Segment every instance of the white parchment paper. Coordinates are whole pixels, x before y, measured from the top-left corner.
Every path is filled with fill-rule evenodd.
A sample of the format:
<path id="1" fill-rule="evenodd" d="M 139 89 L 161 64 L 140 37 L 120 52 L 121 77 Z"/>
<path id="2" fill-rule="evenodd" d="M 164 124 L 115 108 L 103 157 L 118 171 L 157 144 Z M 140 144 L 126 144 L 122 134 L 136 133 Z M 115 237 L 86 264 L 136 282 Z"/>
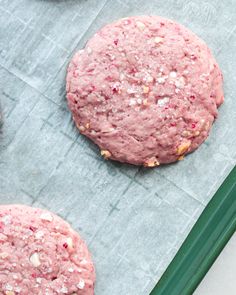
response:
<path id="1" fill-rule="evenodd" d="M 117 0 L 0 0 L 0 96 L 4 117 L 4 123 L 0 135 L 0 203 L 21 203 L 48 208 L 68 220 L 87 242 L 96 266 L 97 274 L 96 295 L 148 295 L 172 259 L 202 211 L 235 163 L 236 157 L 236 61 L 235 57 L 236 47 L 236 2 L 215 0 L 149 0 Z M 204 39 L 212 49 L 223 71 L 225 82 L 225 103 L 220 109 L 220 115 L 212 130 L 210 137 L 198 150 L 179 163 L 149 170 L 102 160 L 96 147 L 88 140 L 79 134 L 74 126 L 65 102 L 65 78 L 66 68 L 71 56 L 77 49 L 82 48 L 88 38 L 103 25 L 118 18 L 138 14 L 157 14 L 174 19 L 187 26 Z"/>

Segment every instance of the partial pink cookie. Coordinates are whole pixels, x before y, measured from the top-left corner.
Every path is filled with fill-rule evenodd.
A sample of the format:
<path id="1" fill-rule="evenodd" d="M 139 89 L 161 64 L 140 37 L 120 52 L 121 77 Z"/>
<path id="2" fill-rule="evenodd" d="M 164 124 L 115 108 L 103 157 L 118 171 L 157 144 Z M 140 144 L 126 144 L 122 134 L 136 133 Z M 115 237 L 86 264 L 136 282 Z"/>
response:
<path id="1" fill-rule="evenodd" d="M 193 151 L 207 138 L 213 122 L 217 115 L 217 108 L 223 103 L 222 76 L 220 69 L 206 44 L 192 32 L 183 26 L 173 21 L 156 16 L 139 16 L 121 19 L 104 27 L 89 40 L 85 48 L 75 54 L 68 68 L 67 81 L 67 99 L 75 122 L 81 133 L 87 136 L 99 146 L 104 157 L 122 162 L 152 167 L 164 163 L 168 163 L 183 159 L 184 155 Z"/>
<path id="2" fill-rule="evenodd" d="M 95 270 L 89 253 L 86 245 L 77 233 L 71 228 L 69 224 L 53 213 L 41 209 L 18 205 L 8 205 L 6 206 L 0 206 L 0 294 L 13 295 L 42 295 L 67 294 L 90 295 L 94 294 Z"/>

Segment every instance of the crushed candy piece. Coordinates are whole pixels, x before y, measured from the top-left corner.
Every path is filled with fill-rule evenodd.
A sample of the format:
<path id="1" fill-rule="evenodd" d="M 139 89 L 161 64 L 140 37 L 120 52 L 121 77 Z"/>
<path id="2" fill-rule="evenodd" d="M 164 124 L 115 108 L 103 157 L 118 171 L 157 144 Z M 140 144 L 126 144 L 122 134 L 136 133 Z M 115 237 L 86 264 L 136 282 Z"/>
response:
<path id="1" fill-rule="evenodd" d="M 170 97 L 165 97 L 161 99 L 157 99 L 159 100 L 157 102 L 158 106 L 163 106 L 167 103 L 168 103 L 170 99 L 168 98 Z"/>
<path id="2" fill-rule="evenodd" d="M 147 94 L 148 92 L 149 94 L 149 87 L 147 86 L 143 86 L 143 93 Z"/>
<path id="3" fill-rule="evenodd" d="M 176 71 L 172 71 L 169 73 L 169 77 L 172 78 L 176 78 L 177 76 L 177 72 Z"/>
<path id="4" fill-rule="evenodd" d="M 63 285 L 60 291 L 61 293 L 66 294 L 68 293 L 68 289 L 64 286 Z"/>
<path id="5" fill-rule="evenodd" d="M 144 30 L 146 26 L 145 25 L 145 24 L 139 21 L 136 22 L 137 27 L 141 30 Z"/>
<path id="6" fill-rule="evenodd" d="M 90 55 L 92 53 L 92 49 L 89 47 L 87 47 L 87 53 Z"/>
<path id="7" fill-rule="evenodd" d="M 182 132 L 182 136 L 185 137 L 190 137 L 191 136 L 191 132 L 187 130 L 185 130 Z"/>
<path id="8" fill-rule="evenodd" d="M 0 252 L 0 259 L 4 259 L 8 257 L 10 255 L 6 252 L 2 252 L 1 254 Z"/>
<path id="9" fill-rule="evenodd" d="M 143 79 L 143 81 L 149 83 L 153 82 L 154 79 L 153 78 L 151 75 L 146 75 Z"/>
<path id="10" fill-rule="evenodd" d="M 37 231 L 35 234 L 35 238 L 37 239 L 41 239 L 44 235 L 44 232 L 42 231 Z"/>
<path id="11" fill-rule="evenodd" d="M 101 150 L 101 155 L 106 159 L 110 158 L 111 157 L 111 153 L 107 150 Z"/>
<path id="12" fill-rule="evenodd" d="M 2 222 L 6 225 L 10 224 L 12 220 L 12 216 L 10 215 L 6 215 L 2 217 Z"/>
<path id="13" fill-rule="evenodd" d="M 165 83 L 165 78 L 163 77 L 159 77 L 158 79 L 157 77 L 157 81 L 160 85 L 161 84 Z"/>
<path id="14" fill-rule="evenodd" d="M 0 243 L 2 241 L 6 241 L 7 240 L 7 236 L 1 233 L 0 234 Z"/>
<path id="15" fill-rule="evenodd" d="M 85 127 L 87 128 L 85 129 L 89 129 L 90 127 L 90 123 L 86 123 Z"/>
<path id="16" fill-rule="evenodd" d="M 182 155 L 177 159 L 180 161 L 184 159 L 184 155 Z"/>
<path id="17" fill-rule="evenodd" d="M 129 106 L 137 105 L 136 104 L 136 100 L 134 99 L 130 99 Z"/>
<path id="18" fill-rule="evenodd" d="M 53 216 L 48 212 L 45 212 L 40 215 L 40 219 L 51 222 L 53 220 Z"/>
<path id="19" fill-rule="evenodd" d="M 146 99 L 143 100 L 143 105 L 147 105 L 148 104 L 148 100 Z"/>
<path id="20" fill-rule="evenodd" d="M 85 285 L 85 284 L 84 280 L 81 279 L 79 283 L 77 285 L 78 289 L 83 289 Z"/>
<path id="21" fill-rule="evenodd" d="M 155 43 L 158 44 L 163 42 L 164 38 L 160 37 L 155 37 L 154 40 Z"/>
<path id="22" fill-rule="evenodd" d="M 180 89 L 184 88 L 185 84 L 185 79 L 182 77 L 179 78 L 179 79 L 175 81 L 175 86 Z"/>
<path id="23" fill-rule="evenodd" d="M 177 151 L 177 155 L 181 155 L 185 153 L 189 148 L 191 144 L 191 141 L 188 141 L 184 142 L 178 146 Z"/>
<path id="24" fill-rule="evenodd" d="M 74 244 L 72 238 L 70 237 L 69 236 L 66 240 L 66 244 L 67 244 L 69 249 L 72 249 Z"/>
<path id="25" fill-rule="evenodd" d="M 155 167 L 160 165 L 159 161 L 154 157 L 152 158 L 151 158 L 144 163 L 144 166 L 147 167 Z"/>
<path id="26" fill-rule="evenodd" d="M 36 277 L 36 282 L 39 284 L 41 284 L 42 280 L 42 278 L 38 277 L 37 279 Z"/>
<path id="27" fill-rule="evenodd" d="M 32 254 L 29 259 L 33 266 L 35 267 L 39 267 L 41 264 L 38 253 L 36 252 Z"/>
<path id="28" fill-rule="evenodd" d="M 79 131 L 84 132 L 85 131 L 85 127 L 81 125 L 79 126 L 77 126 L 79 130 Z"/>

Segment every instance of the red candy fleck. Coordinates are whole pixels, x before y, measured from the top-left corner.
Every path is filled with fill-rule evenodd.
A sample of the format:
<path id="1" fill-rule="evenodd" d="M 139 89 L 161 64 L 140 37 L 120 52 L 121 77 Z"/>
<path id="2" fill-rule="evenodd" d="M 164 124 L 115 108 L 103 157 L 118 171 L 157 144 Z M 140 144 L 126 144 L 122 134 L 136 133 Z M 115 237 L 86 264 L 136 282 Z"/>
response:
<path id="1" fill-rule="evenodd" d="M 177 125 L 176 122 L 171 122 L 170 125 L 174 127 L 175 126 Z"/>
<path id="2" fill-rule="evenodd" d="M 130 74 L 134 74 L 138 71 L 134 68 L 131 68 L 129 71 Z"/>
<path id="3" fill-rule="evenodd" d="M 198 58 L 193 54 L 192 53 L 190 57 L 192 60 L 196 60 Z"/>
<path id="4" fill-rule="evenodd" d="M 193 122 L 191 125 L 192 128 L 195 128 L 196 126 L 195 122 L 194 124 Z"/>
<path id="5" fill-rule="evenodd" d="M 36 228 L 32 226 L 30 226 L 29 229 L 33 232 L 37 231 L 36 230 Z"/>
<path id="6" fill-rule="evenodd" d="M 36 272 L 35 274 L 34 272 L 31 276 L 34 278 L 38 277 L 37 276 Z"/>
<path id="7" fill-rule="evenodd" d="M 66 250 L 68 248 L 68 244 L 66 243 L 64 243 L 63 246 Z"/>
<path id="8" fill-rule="evenodd" d="M 118 39 L 115 39 L 114 42 L 115 45 L 118 45 Z"/>

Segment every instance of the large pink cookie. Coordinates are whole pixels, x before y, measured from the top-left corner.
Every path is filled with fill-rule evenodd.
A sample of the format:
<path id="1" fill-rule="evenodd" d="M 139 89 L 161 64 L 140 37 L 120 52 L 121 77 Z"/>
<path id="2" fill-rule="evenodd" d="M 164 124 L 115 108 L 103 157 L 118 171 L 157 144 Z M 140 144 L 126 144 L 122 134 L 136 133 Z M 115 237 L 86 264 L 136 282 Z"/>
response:
<path id="1" fill-rule="evenodd" d="M 184 155 L 193 151 L 207 138 L 213 122 L 217 115 L 217 109 L 223 101 L 222 74 L 211 52 L 205 43 L 192 32 L 176 22 L 156 16 L 138 16 L 126 18 L 105 26 L 87 42 L 85 50 L 81 50 L 75 54 L 68 68 L 67 83 L 67 94 L 68 102 L 77 126 L 82 134 L 86 135 L 99 146 L 104 157 L 124 162 L 152 167 L 164 163 L 169 163 L 183 158 Z"/>
<path id="2" fill-rule="evenodd" d="M 13 295 L 52 295 L 57 294 L 90 295 L 94 294 L 94 289 L 95 273 L 91 257 L 85 244 L 77 233 L 64 221 L 59 217 L 47 211 L 20 205 L 9 205 L 7 206 L 0 206 L 0 294 Z"/>

